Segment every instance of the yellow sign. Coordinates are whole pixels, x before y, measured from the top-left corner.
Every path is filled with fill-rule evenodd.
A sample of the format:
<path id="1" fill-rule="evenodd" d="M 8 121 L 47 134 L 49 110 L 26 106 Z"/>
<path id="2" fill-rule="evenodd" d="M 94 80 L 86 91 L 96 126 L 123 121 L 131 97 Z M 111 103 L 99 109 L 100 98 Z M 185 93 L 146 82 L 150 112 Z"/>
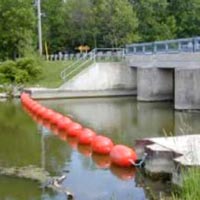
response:
<path id="1" fill-rule="evenodd" d="M 78 49 L 81 53 L 84 52 L 88 52 L 90 49 L 90 47 L 86 45 L 85 46 L 81 45 L 78 47 Z"/>

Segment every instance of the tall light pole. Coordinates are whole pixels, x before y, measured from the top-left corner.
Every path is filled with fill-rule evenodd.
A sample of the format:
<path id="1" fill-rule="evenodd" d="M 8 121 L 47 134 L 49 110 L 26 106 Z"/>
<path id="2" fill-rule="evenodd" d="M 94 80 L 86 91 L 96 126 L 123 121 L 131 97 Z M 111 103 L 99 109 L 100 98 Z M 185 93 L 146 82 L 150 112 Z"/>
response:
<path id="1" fill-rule="evenodd" d="M 41 17 L 41 0 L 37 0 L 37 9 L 38 23 L 38 41 L 39 49 L 39 53 L 41 56 L 43 51 L 42 42 L 42 32 Z"/>

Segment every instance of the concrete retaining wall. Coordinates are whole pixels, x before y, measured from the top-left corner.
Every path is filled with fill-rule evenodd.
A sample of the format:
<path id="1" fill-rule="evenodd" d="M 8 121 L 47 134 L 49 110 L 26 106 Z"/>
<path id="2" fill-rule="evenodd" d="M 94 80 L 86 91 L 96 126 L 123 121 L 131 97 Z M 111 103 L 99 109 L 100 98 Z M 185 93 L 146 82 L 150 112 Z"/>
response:
<path id="1" fill-rule="evenodd" d="M 137 84 L 136 73 L 136 69 L 131 68 L 126 66 L 125 64 L 116 62 L 108 63 L 96 63 L 92 65 L 88 68 L 84 70 L 76 76 L 71 80 L 67 81 L 66 83 L 61 86 L 61 89 L 74 90 L 82 90 L 80 91 L 89 90 L 100 90 L 121 89 L 131 89 L 136 90 Z"/>
<path id="2" fill-rule="evenodd" d="M 168 69 L 148 68 L 138 68 L 137 79 L 137 99 L 143 101 L 152 101 L 169 100 L 173 99 L 173 69 Z"/>

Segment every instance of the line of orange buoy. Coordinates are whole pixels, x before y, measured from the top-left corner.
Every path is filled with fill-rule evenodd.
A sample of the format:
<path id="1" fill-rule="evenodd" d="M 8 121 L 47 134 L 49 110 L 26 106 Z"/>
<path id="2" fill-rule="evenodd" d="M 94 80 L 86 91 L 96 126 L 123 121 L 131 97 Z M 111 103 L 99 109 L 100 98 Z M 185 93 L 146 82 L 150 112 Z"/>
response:
<path id="1" fill-rule="evenodd" d="M 110 138 L 97 134 L 94 130 L 84 127 L 70 118 L 50 109 L 43 106 L 39 103 L 31 98 L 29 94 L 25 93 L 22 93 L 20 98 L 23 106 L 26 111 L 33 117 L 33 119 L 38 121 L 47 127 L 50 128 L 63 139 L 67 139 L 68 143 L 73 147 L 79 149 L 77 150 L 87 156 L 92 156 L 92 160 L 97 160 L 97 157 L 105 158 L 99 165 L 102 167 L 109 167 L 111 163 L 115 164 L 119 167 L 130 167 L 135 163 L 137 159 L 137 155 L 134 150 L 124 145 L 119 144 L 115 145 Z"/>

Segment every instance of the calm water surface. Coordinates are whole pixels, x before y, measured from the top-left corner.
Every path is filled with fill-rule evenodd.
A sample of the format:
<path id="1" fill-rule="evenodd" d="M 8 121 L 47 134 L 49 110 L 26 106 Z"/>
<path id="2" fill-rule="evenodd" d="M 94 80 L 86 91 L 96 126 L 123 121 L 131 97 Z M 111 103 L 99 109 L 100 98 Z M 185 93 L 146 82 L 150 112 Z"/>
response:
<path id="1" fill-rule="evenodd" d="M 68 188 L 74 193 L 76 200 L 141 200 L 148 199 L 148 194 L 143 186 L 143 181 L 149 186 L 158 194 L 165 190 L 167 186 L 158 181 L 153 181 L 145 177 L 138 171 L 132 168 L 127 170 L 115 167 L 105 168 L 108 163 L 109 157 L 92 154 L 89 148 L 77 145 L 76 141 L 65 138 L 62 134 L 56 135 L 56 131 L 51 131 L 35 122 L 22 108 L 20 102 L 0 102 L 0 167 L 20 167 L 32 165 L 38 167 L 42 167 L 46 170 L 53 176 L 58 176 L 64 173 L 64 171 L 69 171 L 63 185 Z M 172 103 L 168 102 L 162 103 L 142 103 L 136 102 L 134 98 L 96 98 L 94 99 L 78 99 L 47 101 L 41 101 L 42 104 L 71 117 L 85 126 L 93 129 L 99 134 L 105 135 L 111 138 L 116 143 L 121 143 L 130 146 L 134 146 L 135 139 L 146 137 L 162 136 L 166 134 L 200 133 L 200 128 L 199 119 L 200 113 L 186 112 L 174 112 Z M 62 200 L 66 199 L 65 195 L 50 191 L 45 190 L 36 182 L 18 178 L 0 175 L 0 200 Z"/>

